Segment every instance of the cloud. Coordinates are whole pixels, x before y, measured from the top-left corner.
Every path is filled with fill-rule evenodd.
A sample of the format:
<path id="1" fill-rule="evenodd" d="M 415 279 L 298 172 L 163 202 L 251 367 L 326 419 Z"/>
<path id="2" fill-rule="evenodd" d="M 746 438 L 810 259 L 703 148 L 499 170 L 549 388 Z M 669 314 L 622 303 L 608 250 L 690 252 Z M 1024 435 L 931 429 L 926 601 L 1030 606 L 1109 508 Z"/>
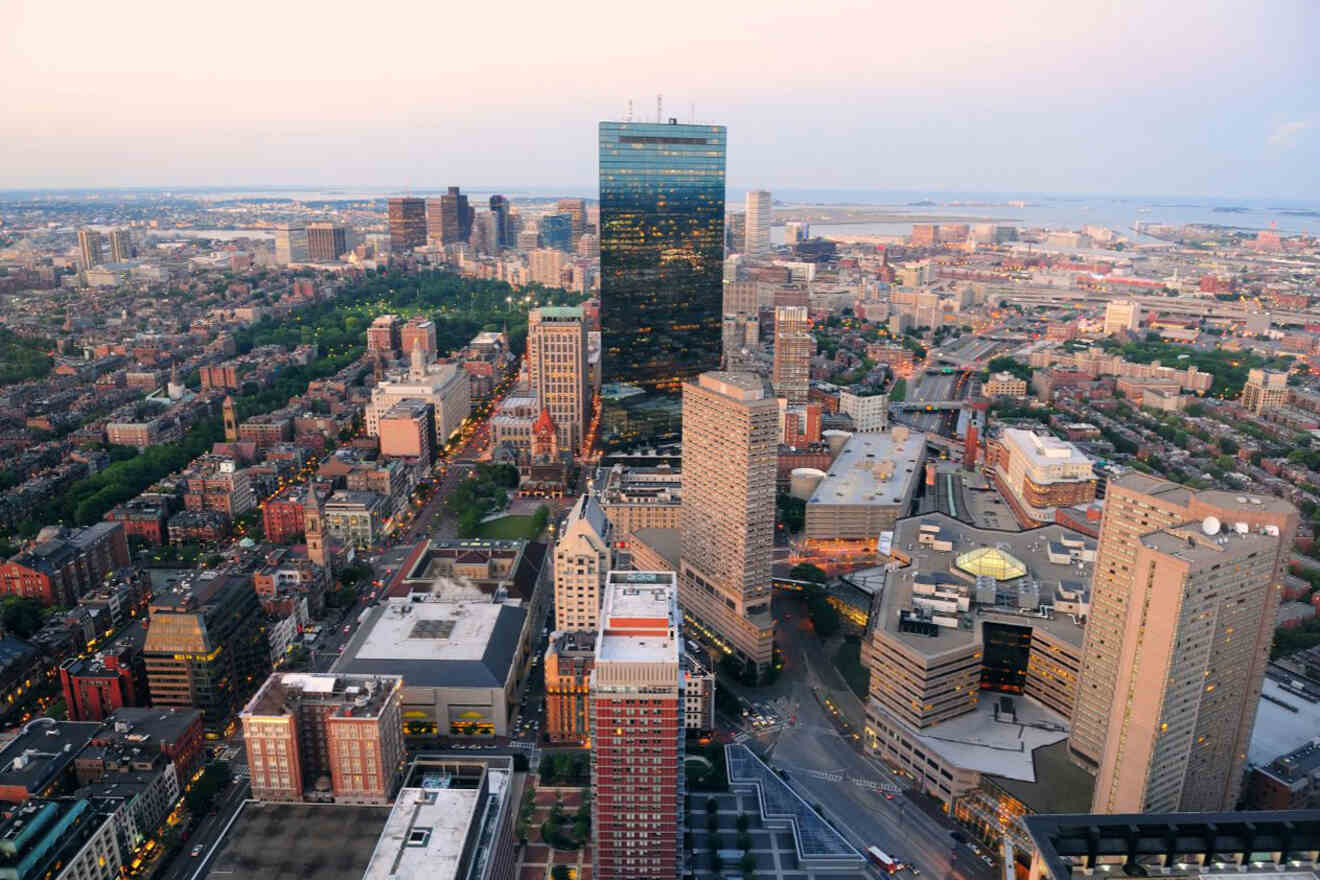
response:
<path id="1" fill-rule="evenodd" d="M 1267 143 L 1272 146 L 1280 146 L 1289 147 L 1297 143 L 1302 133 L 1309 127 L 1309 123 L 1304 121 L 1291 121 L 1279 125 L 1269 137 Z"/>

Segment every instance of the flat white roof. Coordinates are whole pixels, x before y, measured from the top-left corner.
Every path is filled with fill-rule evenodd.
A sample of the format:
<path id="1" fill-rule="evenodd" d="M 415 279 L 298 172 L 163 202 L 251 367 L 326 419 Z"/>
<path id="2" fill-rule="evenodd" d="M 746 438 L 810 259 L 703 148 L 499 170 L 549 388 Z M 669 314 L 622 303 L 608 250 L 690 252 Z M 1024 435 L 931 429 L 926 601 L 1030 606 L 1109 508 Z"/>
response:
<path id="1" fill-rule="evenodd" d="M 995 720 L 994 709 L 1000 695 L 993 692 L 984 692 L 974 711 L 924 729 L 915 735 L 924 747 L 939 754 L 955 766 L 1028 782 L 1037 782 L 1033 754 L 1036 749 L 1062 741 L 1068 737 L 1068 726 L 1064 717 L 1021 695 L 1012 695 L 1016 713 L 1016 722 L 1001 715 L 1001 720 Z"/>
<path id="2" fill-rule="evenodd" d="M 489 601 L 469 602 L 413 602 L 406 599 L 391 599 L 355 653 L 358 660 L 482 660 L 503 605 Z"/>
<path id="3" fill-rule="evenodd" d="M 438 789 L 404 788 L 399 793 L 363 876 L 363 880 L 457 880 L 463 849 L 479 798 L 478 789 Z"/>
<path id="4" fill-rule="evenodd" d="M 1042 466 L 1067 465 L 1090 465 L 1092 461 L 1072 444 L 1050 435 L 1043 435 L 1020 429 L 1008 428 L 1003 431 L 1003 439 L 1009 442 L 1022 451 L 1025 456 L 1035 464 Z"/>
<path id="5" fill-rule="evenodd" d="M 918 465 L 925 452 L 926 434 L 900 428 L 897 435 L 904 438 L 901 443 L 896 441 L 895 431 L 854 433 L 848 440 L 809 500 L 808 504 L 821 505 L 898 504 L 904 499 L 913 480 L 919 479 Z"/>
<path id="6" fill-rule="evenodd" d="M 1320 704 L 1288 691 L 1270 675 L 1264 681 L 1248 751 L 1249 764 L 1262 766 L 1311 742 L 1320 730 Z"/>
<path id="7" fill-rule="evenodd" d="M 678 662 L 679 648 L 676 575 L 672 572 L 611 571 L 608 575 L 600 617 L 601 633 L 597 642 L 596 656 L 598 662 Z M 654 627 L 639 627 L 633 632 L 626 631 L 627 621 L 662 620 Z"/>

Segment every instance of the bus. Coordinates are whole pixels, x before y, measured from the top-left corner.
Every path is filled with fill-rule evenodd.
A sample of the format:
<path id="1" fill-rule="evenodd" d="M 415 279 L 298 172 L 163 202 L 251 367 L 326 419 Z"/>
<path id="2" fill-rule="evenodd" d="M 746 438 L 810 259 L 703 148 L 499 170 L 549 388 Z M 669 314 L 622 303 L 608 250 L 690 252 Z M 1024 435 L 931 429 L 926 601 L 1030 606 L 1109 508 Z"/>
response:
<path id="1" fill-rule="evenodd" d="M 867 849 L 868 856 L 871 863 L 891 874 L 899 870 L 902 866 L 877 847 L 872 846 Z"/>

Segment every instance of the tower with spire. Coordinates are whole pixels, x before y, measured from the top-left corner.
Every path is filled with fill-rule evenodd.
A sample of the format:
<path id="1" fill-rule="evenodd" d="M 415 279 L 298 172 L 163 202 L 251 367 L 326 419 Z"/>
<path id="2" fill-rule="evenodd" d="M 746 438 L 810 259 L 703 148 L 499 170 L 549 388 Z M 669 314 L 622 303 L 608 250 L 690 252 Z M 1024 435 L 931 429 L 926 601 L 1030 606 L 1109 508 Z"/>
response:
<path id="1" fill-rule="evenodd" d="M 225 440 L 229 443 L 237 442 L 239 438 L 239 423 L 236 410 L 236 405 L 231 395 L 226 395 L 222 405 Z"/>
<path id="2" fill-rule="evenodd" d="M 419 381 L 425 378 L 427 371 L 427 360 L 425 351 L 419 338 L 415 340 L 414 345 L 410 354 L 410 380 Z"/>
<path id="3" fill-rule="evenodd" d="M 324 527 L 324 514 L 320 499 L 315 490 L 314 484 L 309 481 L 306 496 L 303 504 L 305 540 L 309 561 L 324 568 L 329 568 L 329 555 L 325 544 Z"/>

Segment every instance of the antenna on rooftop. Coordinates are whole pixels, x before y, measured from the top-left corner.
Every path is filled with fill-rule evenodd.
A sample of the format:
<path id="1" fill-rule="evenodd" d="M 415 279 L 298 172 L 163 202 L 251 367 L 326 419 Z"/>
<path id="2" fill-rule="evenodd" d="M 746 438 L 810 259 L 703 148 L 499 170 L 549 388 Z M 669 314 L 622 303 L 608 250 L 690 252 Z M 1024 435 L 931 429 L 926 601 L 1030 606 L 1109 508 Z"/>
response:
<path id="1" fill-rule="evenodd" d="M 657 110 L 657 115 L 656 120 L 657 124 L 663 122 L 662 102 L 663 104 L 662 94 L 657 94 L 656 104 Z"/>
<path id="2" fill-rule="evenodd" d="M 633 121 L 633 99 L 629 98 L 627 104 L 627 112 L 625 120 L 629 122 Z"/>

